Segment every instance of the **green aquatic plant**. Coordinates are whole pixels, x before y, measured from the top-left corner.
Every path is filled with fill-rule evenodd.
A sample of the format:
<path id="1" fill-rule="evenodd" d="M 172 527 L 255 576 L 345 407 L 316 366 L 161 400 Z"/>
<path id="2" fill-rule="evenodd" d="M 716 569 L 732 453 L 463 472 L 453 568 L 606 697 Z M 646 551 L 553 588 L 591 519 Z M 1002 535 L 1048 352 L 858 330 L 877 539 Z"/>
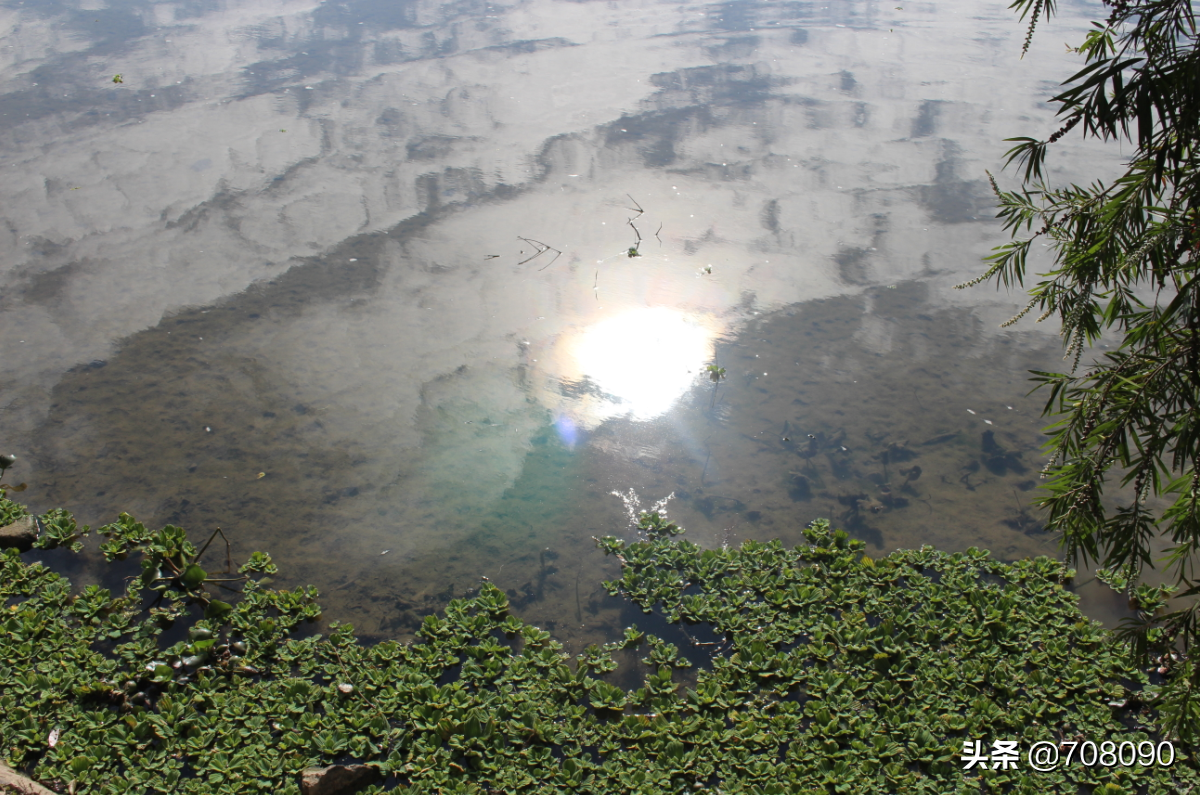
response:
<path id="1" fill-rule="evenodd" d="M 657 511 L 642 511 L 638 516 L 637 529 L 650 539 L 666 538 L 684 533 L 683 529 L 673 522 L 668 521 L 663 513 Z"/>
<path id="2" fill-rule="evenodd" d="M 29 514 L 23 505 L 8 499 L 3 488 L 0 488 L 0 527 L 6 526 Z"/>
<path id="3" fill-rule="evenodd" d="M 1111 653 L 1103 629 L 1079 615 L 1076 597 L 1063 587 L 1074 573 L 1048 558 L 1004 564 L 975 549 L 950 556 L 927 547 L 871 560 L 860 542 L 817 521 L 800 548 L 750 541 L 737 548 L 703 549 L 677 537 L 681 529 L 654 511 L 639 515 L 640 540 L 598 539 L 598 545 L 621 561 L 621 578 L 604 584 L 609 591 L 685 627 L 705 623 L 721 642 L 702 646 L 691 641 L 696 629 L 665 639 L 630 626 L 608 645 L 587 647 L 572 660 L 550 634 L 513 616 L 505 594 L 488 582 L 424 621 L 417 642 L 362 645 L 348 625 L 333 624 L 326 637 L 298 632 L 319 610 L 314 589 L 273 590 L 254 576 L 275 571 L 268 557 L 255 554 L 240 570 L 247 578 L 227 610 L 212 612 L 199 594 L 201 555 L 176 528 L 152 533 L 127 516 L 103 528 L 109 565 L 158 572 L 129 578 L 121 596 L 94 585 L 76 593 L 63 577 L 7 548 L 0 560 L 0 759 L 62 792 L 299 793 L 298 773 L 307 766 L 354 761 L 373 765 L 385 778 L 366 793 L 675 793 L 705 789 L 729 793 L 1012 792 L 1183 792 L 1200 782 L 1189 748 L 1177 748 L 1173 765 L 1070 766 L 1043 774 L 1019 769 L 965 769 L 960 759 L 967 741 L 1057 742 L 1073 736 L 1158 743 L 1152 679 Z M 628 690 L 618 685 L 618 650 L 641 648 L 641 682 Z"/>

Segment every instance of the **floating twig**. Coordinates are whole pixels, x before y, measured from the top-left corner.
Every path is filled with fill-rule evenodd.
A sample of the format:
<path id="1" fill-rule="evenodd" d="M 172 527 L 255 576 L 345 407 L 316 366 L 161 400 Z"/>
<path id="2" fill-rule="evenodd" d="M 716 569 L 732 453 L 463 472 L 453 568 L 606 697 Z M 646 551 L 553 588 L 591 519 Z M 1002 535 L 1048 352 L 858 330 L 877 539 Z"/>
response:
<path id="1" fill-rule="evenodd" d="M 644 212 L 640 205 L 631 195 L 627 193 L 627 196 L 635 206 L 634 208 L 626 208 L 637 213 L 633 220 L 641 216 Z"/>
<path id="2" fill-rule="evenodd" d="M 635 232 L 636 238 L 635 245 L 631 247 L 626 251 L 629 258 L 633 258 L 641 256 L 639 250 L 642 239 L 640 232 L 634 223 L 644 212 L 639 203 L 630 195 L 626 194 L 636 208 L 626 208 L 638 213 L 631 218 L 627 219 L 627 222 Z"/>
<path id="3" fill-rule="evenodd" d="M 232 568 L 231 547 L 228 539 L 223 532 L 220 527 L 217 527 L 206 543 L 195 556 L 194 560 L 199 560 L 215 538 L 219 534 L 225 542 L 226 548 L 226 572 L 230 572 Z"/>
<path id="4" fill-rule="evenodd" d="M 579 585 L 581 569 L 581 563 L 577 568 L 577 574 L 575 580 L 575 597 L 577 621 L 582 625 L 581 603 L 580 600 Z"/>
<path id="5" fill-rule="evenodd" d="M 548 251 L 554 251 L 554 258 L 538 269 L 540 271 L 550 267 L 564 253 L 552 245 L 548 245 L 539 240 L 535 240 L 532 238 L 522 238 L 521 235 L 517 235 L 517 240 L 523 240 L 534 247 L 539 252 L 531 257 L 526 257 L 516 264 L 522 265 L 539 257 Z"/>
<path id="6" fill-rule="evenodd" d="M 517 238 L 531 244 L 537 249 L 536 253 L 518 263 L 518 265 L 523 265 L 529 262 L 548 251 L 555 251 L 555 257 L 538 271 L 544 270 L 552 265 L 562 253 L 561 251 L 540 241 L 519 236 Z"/>

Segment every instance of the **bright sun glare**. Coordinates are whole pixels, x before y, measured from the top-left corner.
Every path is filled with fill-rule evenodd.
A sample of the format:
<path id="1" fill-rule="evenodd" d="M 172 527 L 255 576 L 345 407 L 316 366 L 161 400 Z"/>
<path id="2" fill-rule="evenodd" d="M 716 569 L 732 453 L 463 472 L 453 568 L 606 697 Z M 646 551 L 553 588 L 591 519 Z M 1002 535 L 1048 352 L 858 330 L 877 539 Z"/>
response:
<path id="1" fill-rule="evenodd" d="M 647 420 L 662 414 L 693 384 L 699 372 L 712 357 L 712 332 L 703 325 L 674 310 L 663 308 L 650 308 L 631 311 L 592 325 L 581 333 L 575 349 L 576 362 L 581 372 L 605 394 L 620 398 L 621 402 L 613 406 L 610 416 L 629 413 L 637 420 Z"/>

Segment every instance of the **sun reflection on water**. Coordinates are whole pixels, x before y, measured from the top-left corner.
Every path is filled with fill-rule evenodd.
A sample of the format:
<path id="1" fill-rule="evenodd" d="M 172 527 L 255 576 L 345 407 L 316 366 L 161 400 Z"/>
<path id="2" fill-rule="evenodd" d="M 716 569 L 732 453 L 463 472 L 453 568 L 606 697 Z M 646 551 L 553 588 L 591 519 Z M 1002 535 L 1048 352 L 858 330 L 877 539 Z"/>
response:
<path id="1" fill-rule="evenodd" d="M 590 426 L 613 416 L 628 415 L 637 420 L 650 420 L 667 412 L 695 381 L 699 372 L 712 357 L 714 330 L 703 320 L 676 310 L 660 307 L 631 310 L 588 326 L 567 342 L 575 373 L 594 387 L 578 403 L 584 410 L 579 420 Z"/>

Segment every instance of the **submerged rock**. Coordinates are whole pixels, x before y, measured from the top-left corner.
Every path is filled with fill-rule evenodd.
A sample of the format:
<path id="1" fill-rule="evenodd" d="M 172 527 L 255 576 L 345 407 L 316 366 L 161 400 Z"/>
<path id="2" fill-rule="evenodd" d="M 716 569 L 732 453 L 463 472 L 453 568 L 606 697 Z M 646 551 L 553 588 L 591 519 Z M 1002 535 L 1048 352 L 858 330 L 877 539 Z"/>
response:
<path id="1" fill-rule="evenodd" d="M 38 528 L 36 520 L 33 516 L 25 516 L 4 527 L 0 527 L 0 548 L 15 547 L 21 552 L 28 551 L 36 540 L 38 533 Z"/>
<path id="2" fill-rule="evenodd" d="M 53 791 L 48 789 L 18 773 L 0 762 L 0 792 L 6 792 L 13 791 L 22 795 L 56 795 Z"/>
<path id="3" fill-rule="evenodd" d="M 342 795 L 354 792 L 361 787 L 376 780 L 380 775 L 376 768 L 360 764 L 352 765 L 335 765 L 323 768 L 315 767 L 308 768 L 301 772 L 301 795 Z"/>

